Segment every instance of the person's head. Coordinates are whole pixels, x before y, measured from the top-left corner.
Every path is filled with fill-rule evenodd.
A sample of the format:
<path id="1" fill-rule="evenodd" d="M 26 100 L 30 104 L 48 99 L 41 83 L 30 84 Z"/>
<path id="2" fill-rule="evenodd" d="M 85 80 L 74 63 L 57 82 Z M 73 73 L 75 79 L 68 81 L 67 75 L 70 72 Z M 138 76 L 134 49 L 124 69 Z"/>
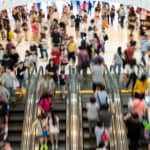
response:
<path id="1" fill-rule="evenodd" d="M 9 141 L 5 141 L 4 143 L 4 147 L 3 150 L 12 150 L 12 149 L 11 145 Z"/>
<path id="2" fill-rule="evenodd" d="M 18 66 L 20 67 L 18 68 L 22 68 L 24 65 L 24 64 L 23 61 L 19 62 Z"/>
<path id="3" fill-rule="evenodd" d="M 131 115 L 134 120 L 139 120 L 139 118 L 138 114 L 134 113 L 131 114 Z"/>
<path id="4" fill-rule="evenodd" d="M 48 93 L 46 92 L 44 92 L 41 97 L 41 99 L 45 99 L 50 97 Z"/>
<path id="5" fill-rule="evenodd" d="M 120 45 L 117 50 L 117 52 L 120 56 L 122 53 L 122 47 Z"/>
<path id="6" fill-rule="evenodd" d="M 92 31 L 92 27 L 90 26 L 88 29 L 89 32 Z"/>
<path id="7" fill-rule="evenodd" d="M 91 24 L 94 24 L 95 20 L 94 22 L 94 19 L 91 19 Z"/>
<path id="8" fill-rule="evenodd" d="M 91 97 L 90 99 L 90 103 L 94 104 L 96 102 L 96 98 L 95 97 Z"/>
<path id="9" fill-rule="evenodd" d="M 10 73 L 11 72 L 11 68 L 7 67 L 6 69 L 6 73 Z"/>
<path id="10" fill-rule="evenodd" d="M 100 86 L 100 90 L 103 91 L 105 90 L 105 87 L 102 83 Z"/>
<path id="11" fill-rule="evenodd" d="M 142 74 L 140 80 L 144 82 L 145 80 L 146 82 L 147 78 L 145 74 Z"/>
<path id="12" fill-rule="evenodd" d="M 54 62 L 52 58 L 50 58 L 49 63 L 50 65 L 54 65 Z"/>
<path id="13" fill-rule="evenodd" d="M 145 96 L 145 94 L 137 93 L 137 91 L 134 95 L 134 98 L 141 100 L 144 100 Z"/>
<path id="14" fill-rule="evenodd" d="M 104 123 L 102 119 L 100 118 L 97 122 L 97 126 L 100 128 L 102 128 L 104 125 Z"/>

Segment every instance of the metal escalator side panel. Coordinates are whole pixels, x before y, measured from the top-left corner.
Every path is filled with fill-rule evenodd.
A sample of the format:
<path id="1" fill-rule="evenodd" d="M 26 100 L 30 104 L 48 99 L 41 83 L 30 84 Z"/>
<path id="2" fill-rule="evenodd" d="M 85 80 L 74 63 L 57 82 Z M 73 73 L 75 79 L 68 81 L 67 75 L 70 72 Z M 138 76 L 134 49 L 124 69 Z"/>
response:
<path id="1" fill-rule="evenodd" d="M 37 85 L 37 81 L 41 72 L 43 73 L 43 69 L 41 66 L 38 73 L 37 74 L 37 69 L 35 68 L 34 67 L 30 74 L 28 74 L 29 80 L 27 91 L 26 100 L 25 113 L 24 115 L 25 117 L 23 125 L 23 132 L 22 137 L 21 150 L 25 150 L 29 149 L 32 150 L 31 146 L 32 138 L 32 132 L 31 134 L 32 130 L 31 129 L 33 121 L 33 114 L 34 116 L 33 112 L 36 101 L 35 100 L 35 93 Z M 29 73 L 30 73 L 30 71 L 28 71 Z"/>

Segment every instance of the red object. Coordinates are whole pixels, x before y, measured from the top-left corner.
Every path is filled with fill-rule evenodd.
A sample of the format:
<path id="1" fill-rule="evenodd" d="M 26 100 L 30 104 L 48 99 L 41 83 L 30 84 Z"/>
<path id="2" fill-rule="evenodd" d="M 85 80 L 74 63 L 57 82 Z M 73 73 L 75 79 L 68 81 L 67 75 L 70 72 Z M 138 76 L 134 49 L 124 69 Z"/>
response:
<path id="1" fill-rule="evenodd" d="M 31 27 L 33 31 L 39 31 L 39 29 L 38 25 L 34 23 L 34 25 L 33 23 Z"/>
<path id="2" fill-rule="evenodd" d="M 45 111 L 43 112 L 49 112 L 51 108 L 52 104 L 52 100 L 49 98 L 45 98 L 47 99 L 40 99 L 38 103 L 38 107 L 42 109 L 43 110 Z"/>
<path id="3" fill-rule="evenodd" d="M 60 64 L 60 60 L 61 52 L 59 50 L 55 49 L 54 48 L 51 52 L 51 54 L 54 58 L 53 57 L 54 64 L 59 65 Z"/>
<path id="4" fill-rule="evenodd" d="M 133 59 L 134 49 L 135 48 L 129 47 L 125 50 L 124 55 L 125 53 L 125 61 L 131 61 Z"/>
<path id="5" fill-rule="evenodd" d="M 104 144 L 106 141 L 110 141 L 109 140 L 108 136 L 105 130 L 104 128 L 104 130 L 101 137 L 101 140 Z"/>

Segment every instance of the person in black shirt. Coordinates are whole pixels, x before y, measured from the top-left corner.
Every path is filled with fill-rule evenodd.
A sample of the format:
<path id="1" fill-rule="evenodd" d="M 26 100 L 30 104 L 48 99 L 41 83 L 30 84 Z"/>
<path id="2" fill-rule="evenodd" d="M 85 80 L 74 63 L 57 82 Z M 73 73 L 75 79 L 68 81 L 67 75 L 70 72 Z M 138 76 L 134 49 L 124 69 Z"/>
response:
<path id="1" fill-rule="evenodd" d="M 60 41 L 60 35 L 58 31 L 58 30 L 57 26 L 54 30 L 54 32 L 52 32 L 51 37 L 52 37 L 52 41 L 53 45 L 56 45 L 54 46 L 59 45 Z"/>
<path id="2" fill-rule="evenodd" d="M 19 59 L 19 55 L 16 51 L 16 48 L 14 47 L 11 52 L 9 58 L 10 56 L 10 65 L 11 63 L 10 68 L 14 68 L 14 66 L 18 63 Z"/>
<path id="3" fill-rule="evenodd" d="M 46 68 L 46 72 L 51 76 L 49 77 L 52 77 L 56 84 L 58 81 L 58 71 L 57 73 L 58 69 L 56 65 L 55 66 L 53 59 L 50 59 L 48 65 L 47 63 L 45 70 Z"/>
<path id="4" fill-rule="evenodd" d="M 76 15 L 75 20 L 75 27 L 76 35 L 79 36 L 80 24 L 82 17 L 78 15 Z"/>
<path id="5" fill-rule="evenodd" d="M 141 140 L 141 137 L 142 133 L 144 137 L 144 127 L 142 123 L 140 122 L 139 117 L 137 114 L 127 114 L 124 118 L 128 133 L 127 132 L 127 136 L 129 140 L 129 150 L 138 150 L 138 145 L 140 138 Z M 143 132 L 143 133 L 141 132 L 142 130 Z"/>
<path id="6" fill-rule="evenodd" d="M 18 65 L 18 66 L 16 70 L 16 76 L 19 82 L 19 88 L 22 88 L 25 84 L 25 68 L 23 62 L 20 62 Z"/>

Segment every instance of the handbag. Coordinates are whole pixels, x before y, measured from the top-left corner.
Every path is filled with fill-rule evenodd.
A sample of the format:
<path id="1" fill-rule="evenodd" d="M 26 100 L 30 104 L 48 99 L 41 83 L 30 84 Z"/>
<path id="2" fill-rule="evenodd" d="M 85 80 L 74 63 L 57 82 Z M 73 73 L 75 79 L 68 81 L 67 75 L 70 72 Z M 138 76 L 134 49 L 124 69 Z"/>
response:
<path id="1" fill-rule="evenodd" d="M 109 141 L 109 138 L 106 132 L 105 127 L 104 129 L 101 136 L 101 140 L 98 146 L 98 148 L 103 148 L 105 146 L 105 142 Z"/>

